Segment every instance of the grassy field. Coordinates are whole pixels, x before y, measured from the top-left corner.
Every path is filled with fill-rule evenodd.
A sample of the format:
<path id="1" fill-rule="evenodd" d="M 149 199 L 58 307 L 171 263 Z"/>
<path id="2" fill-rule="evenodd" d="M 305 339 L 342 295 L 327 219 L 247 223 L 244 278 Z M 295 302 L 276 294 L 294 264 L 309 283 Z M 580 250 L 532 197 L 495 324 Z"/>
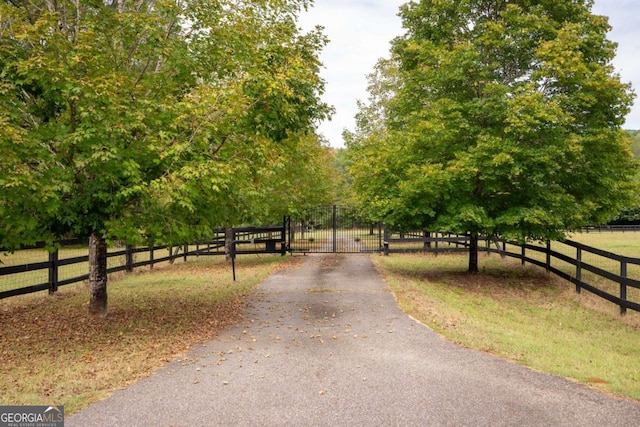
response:
<path id="1" fill-rule="evenodd" d="M 640 317 L 636 312 L 623 317 L 610 310 L 611 304 L 588 295 L 575 293 L 572 285 L 534 266 L 522 267 L 517 260 L 480 255 L 480 274 L 470 276 L 466 271 L 467 255 L 393 255 L 389 257 L 374 256 L 373 259 L 394 292 L 401 307 L 411 315 L 453 341 L 468 347 L 492 353 L 537 370 L 573 379 L 612 394 L 633 399 L 640 399 L 640 364 L 637 359 L 640 352 Z"/>
<path id="2" fill-rule="evenodd" d="M 90 320 L 87 315 L 88 294 L 84 285 L 69 285 L 52 297 L 40 294 L 0 300 L 0 405 L 64 405 L 66 413 L 70 414 L 146 376 L 193 345 L 213 337 L 223 326 L 237 319 L 242 298 L 251 292 L 256 284 L 278 269 L 299 262 L 299 258 L 272 256 L 244 256 L 237 259 L 237 282 L 232 282 L 231 267 L 220 257 L 203 257 L 198 260 L 125 275 L 109 284 L 109 317 L 105 320 Z"/>
<path id="3" fill-rule="evenodd" d="M 640 231 L 638 232 L 628 232 L 576 233 L 569 236 L 569 239 L 583 244 L 629 257 L 640 258 Z"/>
<path id="4" fill-rule="evenodd" d="M 640 232 L 604 232 L 602 233 L 578 233 L 568 236 L 569 239 L 586 245 L 616 254 L 634 258 L 640 258 Z M 615 274 L 620 274 L 621 270 L 620 261 L 586 251 L 582 251 L 582 262 L 605 270 Z M 620 296 L 620 283 L 602 277 L 583 269 L 582 274 L 582 280 L 594 286 L 615 296 Z M 575 259 L 577 255 L 577 249 L 560 242 L 551 242 L 551 249 Z M 575 277 L 577 267 L 553 257 L 551 265 Z M 603 307 L 599 297 L 592 296 L 593 303 L 586 301 L 594 308 L 600 309 L 604 308 L 611 313 L 619 312 L 620 308 L 612 304 L 608 304 Z M 631 264 L 626 265 L 627 271 L 627 277 L 640 280 L 640 264 Z M 627 287 L 627 299 L 636 302 L 640 302 L 640 289 Z M 545 262 L 545 254 L 527 250 L 527 256 Z M 510 251 L 519 253 L 519 249 L 512 247 Z"/>

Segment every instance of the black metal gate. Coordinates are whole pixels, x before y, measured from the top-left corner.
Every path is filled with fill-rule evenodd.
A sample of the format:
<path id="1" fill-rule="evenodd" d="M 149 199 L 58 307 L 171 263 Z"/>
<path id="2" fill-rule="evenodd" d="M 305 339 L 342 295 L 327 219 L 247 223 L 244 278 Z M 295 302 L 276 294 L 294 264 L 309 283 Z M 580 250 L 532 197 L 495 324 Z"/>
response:
<path id="1" fill-rule="evenodd" d="M 309 209 L 298 215 L 290 217 L 288 223 L 288 248 L 293 253 L 360 253 L 377 252 L 383 249 L 383 233 L 381 224 L 371 224 L 364 220 L 357 209 L 350 207 L 326 206 Z"/>

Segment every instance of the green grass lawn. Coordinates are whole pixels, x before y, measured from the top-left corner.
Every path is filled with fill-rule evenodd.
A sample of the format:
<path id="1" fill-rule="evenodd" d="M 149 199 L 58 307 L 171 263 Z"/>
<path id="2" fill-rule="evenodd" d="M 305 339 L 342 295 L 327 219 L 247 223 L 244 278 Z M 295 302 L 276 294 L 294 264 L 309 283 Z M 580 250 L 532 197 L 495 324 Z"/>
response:
<path id="1" fill-rule="evenodd" d="M 640 258 L 640 232 L 605 232 L 601 233 L 575 233 L 567 237 L 571 240 L 598 249 L 633 258 Z M 621 265 L 620 261 L 583 250 L 582 255 L 582 262 L 605 270 L 615 274 L 621 274 Z M 583 269 L 582 274 L 583 281 L 615 296 L 620 296 L 620 283 L 607 279 Z M 560 242 L 554 242 L 550 243 L 552 250 L 566 255 L 574 259 L 577 257 L 577 249 Z M 576 267 L 556 258 L 552 258 L 552 266 L 576 278 Z M 640 281 L 640 264 L 630 263 L 626 265 L 627 277 Z M 634 302 L 640 302 L 640 289 L 627 287 L 627 299 Z M 545 254 L 527 250 L 527 257 L 533 258 L 545 262 Z M 619 311 L 618 307 L 609 303 L 606 308 L 613 313 Z M 511 247 L 512 251 L 519 252 L 519 249 Z M 594 297 L 593 301 L 599 301 L 599 297 Z M 590 304 L 595 307 L 601 304 Z"/>
<path id="2" fill-rule="evenodd" d="M 618 231 L 614 232 L 605 232 L 575 233 L 570 235 L 568 239 L 593 247 L 629 257 L 640 258 L 640 232 L 623 232 Z"/>
<path id="3" fill-rule="evenodd" d="M 455 342 L 468 347 L 492 353 L 537 370 L 565 377 L 588 384 L 606 392 L 633 399 L 640 399 L 640 365 L 637 360 L 640 353 L 640 317 L 634 312 L 623 318 L 600 307 L 611 303 L 592 301 L 589 296 L 576 294 L 572 285 L 533 266 L 522 267 L 517 260 L 480 255 L 480 274 L 472 275 L 466 273 L 467 255 L 393 255 L 388 257 L 374 256 L 373 259 L 395 294 L 401 307 L 411 315 Z"/>

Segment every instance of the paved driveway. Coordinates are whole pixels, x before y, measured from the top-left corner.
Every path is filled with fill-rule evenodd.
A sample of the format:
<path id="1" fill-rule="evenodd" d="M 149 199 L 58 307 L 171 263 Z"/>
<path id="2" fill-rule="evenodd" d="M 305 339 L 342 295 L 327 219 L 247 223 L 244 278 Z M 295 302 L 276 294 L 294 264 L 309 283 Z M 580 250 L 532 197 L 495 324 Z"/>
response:
<path id="1" fill-rule="evenodd" d="M 249 299 L 243 319 L 213 340 L 170 363 L 150 377 L 68 418 L 66 426 L 266 426 L 277 425 L 302 426 L 640 426 L 640 404 L 612 398 L 564 379 L 535 372 L 490 355 L 458 347 L 401 312 L 367 255 L 307 256 L 302 267 L 278 273 L 264 282 L 255 296 Z"/>

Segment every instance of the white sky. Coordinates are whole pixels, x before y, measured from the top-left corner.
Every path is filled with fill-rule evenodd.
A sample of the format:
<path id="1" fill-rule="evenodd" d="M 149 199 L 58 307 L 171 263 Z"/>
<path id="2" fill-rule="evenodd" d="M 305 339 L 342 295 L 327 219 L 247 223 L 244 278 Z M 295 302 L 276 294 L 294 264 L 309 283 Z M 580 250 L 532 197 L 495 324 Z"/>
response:
<path id="1" fill-rule="evenodd" d="M 366 76 L 371 73 L 377 60 L 388 55 L 391 40 L 402 33 L 401 23 L 397 14 L 399 6 L 408 0 L 315 0 L 315 6 L 311 11 L 301 16 L 300 25 L 307 30 L 320 24 L 331 41 L 320 56 L 324 66 L 321 74 L 327 83 L 324 101 L 335 107 L 336 111 L 331 121 L 322 123 L 319 130 L 335 148 L 342 146 L 342 133 L 344 129 L 354 130 L 354 117 L 357 111 L 356 100 L 366 100 L 368 96 Z M 614 64 L 623 82 L 630 82 L 640 97 L 640 0 L 595 0 L 593 13 L 609 16 L 609 22 L 613 29 L 608 38 L 619 44 L 616 58 Z M 627 118 L 625 129 L 640 129 L 640 99 L 636 100 L 636 105 Z"/>

